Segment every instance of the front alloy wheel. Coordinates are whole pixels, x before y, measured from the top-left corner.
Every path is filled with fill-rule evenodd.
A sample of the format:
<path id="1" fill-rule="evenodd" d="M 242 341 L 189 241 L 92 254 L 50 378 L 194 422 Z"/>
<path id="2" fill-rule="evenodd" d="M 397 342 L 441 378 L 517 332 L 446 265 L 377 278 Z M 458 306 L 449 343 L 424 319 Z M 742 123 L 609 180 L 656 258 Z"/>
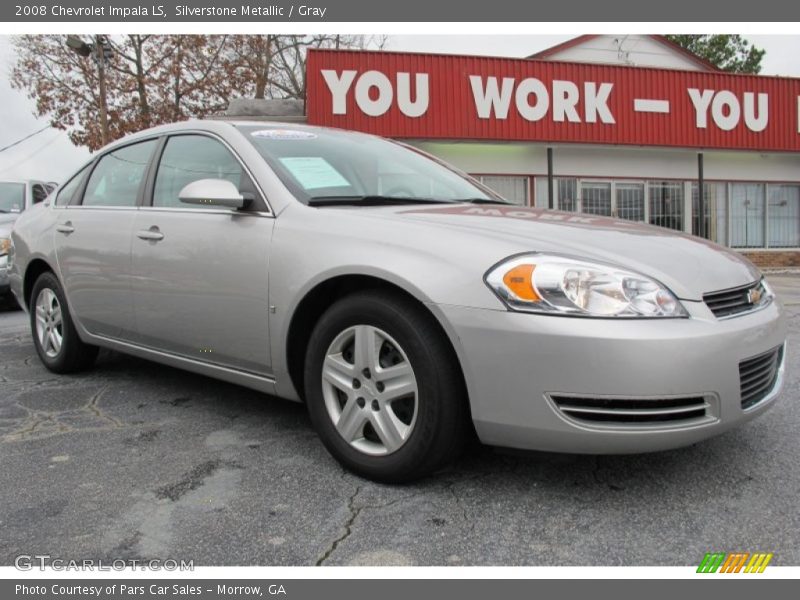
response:
<path id="1" fill-rule="evenodd" d="M 322 387 L 327 413 L 340 436 L 355 449 L 369 455 L 386 455 L 399 450 L 407 441 L 415 426 L 418 404 L 418 390 L 414 371 L 405 352 L 391 336 L 379 328 L 368 325 L 356 325 L 346 329 L 337 336 L 329 346 L 322 370 Z"/>
<path id="2" fill-rule="evenodd" d="M 339 299 L 319 319 L 308 342 L 304 374 L 304 394 L 311 419 L 325 446 L 342 465 L 362 476 L 385 482 L 403 482 L 422 477 L 458 456 L 470 428 L 464 382 L 455 354 L 440 326 L 424 306 L 405 296 L 388 290 L 364 290 Z"/>

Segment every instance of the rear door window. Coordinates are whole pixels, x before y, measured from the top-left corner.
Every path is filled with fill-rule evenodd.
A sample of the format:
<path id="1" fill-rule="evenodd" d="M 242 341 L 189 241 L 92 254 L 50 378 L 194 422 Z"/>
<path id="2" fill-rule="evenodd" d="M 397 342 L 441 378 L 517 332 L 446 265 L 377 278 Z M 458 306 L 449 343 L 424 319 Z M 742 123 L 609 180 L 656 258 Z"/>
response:
<path id="1" fill-rule="evenodd" d="M 87 206 L 118 207 L 133 207 L 137 205 L 138 194 L 151 156 L 158 141 L 154 139 L 129 145 L 104 155 L 99 161 L 93 171 L 87 183 L 83 198 L 82 205 Z"/>

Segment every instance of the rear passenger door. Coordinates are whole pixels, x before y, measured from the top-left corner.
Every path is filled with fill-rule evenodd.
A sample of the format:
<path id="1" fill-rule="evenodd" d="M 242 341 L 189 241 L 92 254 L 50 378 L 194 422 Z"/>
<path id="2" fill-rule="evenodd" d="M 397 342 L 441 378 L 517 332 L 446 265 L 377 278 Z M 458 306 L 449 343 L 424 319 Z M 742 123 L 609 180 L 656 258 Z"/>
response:
<path id="1" fill-rule="evenodd" d="M 132 294 L 140 343 L 166 352 L 262 375 L 270 375 L 268 316 L 268 262 L 274 220 L 243 163 L 221 139 L 201 133 L 174 134 L 167 139 L 148 187 L 152 188 L 152 203 L 139 211 L 134 228 L 132 254 L 133 263 Z M 246 209 L 239 210 L 183 204 L 178 199 L 180 191 L 191 182 L 208 178 L 230 180 L 242 192 L 254 198 Z"/>
<path id="2" fill-rule="evenodd" d="M 151 157 L 157 145 L 156 138 L 127 145 L 103 155 L 93 164 L 88 175 L 82 178 L 76 190 L 74 180 L 69 182 L 58 195 L 55 210 L 57 215 L 55 247 L 63 284 L 73 316 L 92 334 L 118 339 L 130 339 L 135 331 L 130 281 L 131 241 L 136 212 L 143 193 L 145 178 Z M 67 191 L 71 193 L 66 206 L 61 206 Z"/>

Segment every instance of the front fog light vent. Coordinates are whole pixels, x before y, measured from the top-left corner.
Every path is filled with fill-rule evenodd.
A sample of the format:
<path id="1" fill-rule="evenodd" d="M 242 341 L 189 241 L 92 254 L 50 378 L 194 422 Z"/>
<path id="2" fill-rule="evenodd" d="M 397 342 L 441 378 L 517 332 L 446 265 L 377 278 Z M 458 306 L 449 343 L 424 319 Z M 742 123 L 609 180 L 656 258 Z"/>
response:
<path id="1" fill-rule="evenodd" d="M 663 426 L 692 424 L 713 418 L 711 411 L 712 405 L 709 399 L 703 396 L 697 396 L 666 398 L 622 398 L 551 395 L 551 400 L 562 414 L 572 420 L 587 424 L 613 426 Z"/>

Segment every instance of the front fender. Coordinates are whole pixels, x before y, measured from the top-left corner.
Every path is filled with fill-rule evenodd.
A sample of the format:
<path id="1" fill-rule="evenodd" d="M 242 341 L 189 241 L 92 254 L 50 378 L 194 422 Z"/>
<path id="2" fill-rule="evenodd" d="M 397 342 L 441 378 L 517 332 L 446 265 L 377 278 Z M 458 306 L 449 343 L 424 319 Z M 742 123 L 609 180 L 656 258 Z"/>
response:
<path id="1" fill-rule="evenodd" d="M 342 215 L 343 210 L 328 218 L 327 211 L 298 206 L 281 214 L 276 225 L 270 259 L 270 331 L 273 362 L 272 368 L 279 395 L 297 399 L 297 393 L 290 381 L 286 350 L 292 319 L 303 299 L 323 282 L 346 275 L 367 276 L 386 282 L 401 289 L 427 307 L 445 330 L 457 354 L 461 355 L 458 338 L 437 306 L 455 304 L 495 310 L 506 310 L 501 301 L 483 284 L 483 263 L 472 258 L 479 249 L 458 243 L 449 236 L 432 236 L 428 225 L 410 223 L 399 230 L 390 224 L 385 227 L 367 227 L 374 219 L 359 219 L 357 215 Z M 454 259 L 457 254 L 464 255 L 462 260 Z M 409 243 L 414 239 L 420 239 L 420 244 Z"/>

